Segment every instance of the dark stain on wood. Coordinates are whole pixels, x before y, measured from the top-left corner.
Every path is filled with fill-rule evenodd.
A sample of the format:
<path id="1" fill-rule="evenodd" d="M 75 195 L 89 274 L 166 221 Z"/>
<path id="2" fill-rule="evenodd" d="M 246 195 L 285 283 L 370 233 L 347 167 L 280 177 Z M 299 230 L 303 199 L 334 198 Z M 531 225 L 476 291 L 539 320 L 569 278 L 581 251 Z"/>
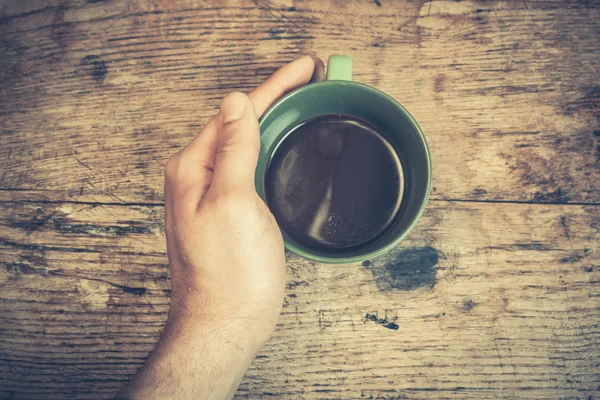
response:
<path id="1" fill-rule="evenodd" d="M 94 81 L 100 84 L 104 83 L 105 80 L 108 73 L 108 68 L 105 61 L 104 61 L 97 55 L 88 55 L 80 60 L 79 65 L 82 66 L 92 66 L 90 74 Z"/>
<path id="2" fill-rule="evenodd" d="M 0 244 L 28 251 L 44 251 L 49 250 L 62 251 L 72 253 L 101 253 L 101 250 L 96 249 L 82 248 L 77 248 L 65 246 L 51 246 L 35 244 L 27 244 L 20 241 L 15 241 L 0 239 Z"/>
<path id="3" fill-rule="evenodd" d="M 123 290 L 123 292 L 140 296 L 144 295 L 147 291 L 147 289 L 146 288 L 136 287 L 131 287 L 120 285 L 117 286 Z"/>
<path id="4" fill-rule="evenodd" d="M 388 329 L 393 330 L 397 330 L 399 329 L 399 325 L 395 322 L 396 318 L 393 319 L 393 321 L 389 321 L 387 317 L 387 312 L 384 318 L 379 318 L 377 313 L 373 314 L 368 313 L 364 316 L 365 321 L 369 321 L 374 322 Z"/>
<path id="5" fill-rule="evenodd" d="M 575 253 L 568 256 L 563 257 L 558 261 L 562 264 L 569 264 L 579 262 L 583 257 L 580 255 Z"/>
<path id="6" fill-rule="evenodd" d="M 434 92 L 439 93 L 445 90 L 446 86 L 446 81 L 447 77 L 443 74 L 438 74 L 440 75 L 437 75 L 434 81 Z"/>
<path id="7" fill-rule="evenodd" d="M 567 222 L 567 218 L 565 215 L 561 215 L 559 221 L 560 219 L 560 224 L 562 228 L 564 235 L 567 239 L 568 240 L 570 240 L 569 227 L 569 223 Z"/>
<path id="8" fill-rule="evenodd" d="M 55 231 L 71 234 L 97 236 L 126 236 L 132 234 L 151 234 L 152 230 L 150 226 L 140 221 L 118 221 L 123 225 L 107 225 L 83 223 L 74 223 L 74 222 L 64 218 L 56 218 L 54 221 L 54 227 Z"/>
<path id="9" fill-rule="evenodd" d="M 477 188 L 473 190 L 472 195 L 475 198 L 479 198 L 484 196 L 487 194 L 487 190 L 486 190 L 482 188 Z"/>
<path id="10" fill-rule="evenodd" d="M 475 12 L 475 21 L 481 24 L 486 24 L 488 23 L 487 19 L 489 14 L 492 10 L 488 9 L 476 9 Z"/>
<path id="11" fill-rule="evenodd" d="M 391 322 L 383 326 L 389 329 L 396 330 L 400 329 L 399 328 L 399 324 L 398 326 L 396 323 Z"/>
<path id="12" fill-rule="evenodd" d="M 132 287 L 125 285 L 118 284 L 104 279 L 84 277 L 78 277 L 79 279 L 103 283 L 113 287 L 121 289 L 123 292 L 136 295 L 137 296 L 143 296 L 149 289 L 142 287 Z M 60 274 L 55 275 L 65 276 L 66 275 Z"/>
<path id="13" fill-rule="evenodd" d="M 369 266 L 375 278 L 376 283 L 379 289 L 383 291 L 398 290 L 414 290 L 420 288 L 432 288 L 436 282 L 436 268 L 439 258 L 439 252 L 434 248 L 430 246 L 424 247 L 414 247 L 403 250 L 398 253 L 393 260 L 380 267 L 375 263 Z"/>
<path id="14" fill-rule="evenodd" d="M 554 165 L 554 161 L 542 157 L 529 148 L 525 148 L 508 155 L 501 153 L 500 157 L 506 159 L 510 173 L 516 176 L 519 180 L 523 188 L 534 187 L 538 189 L 529 199 L 536 203 L 551 203 L 558 204 L 567 203 L 573 199 L 568 195 L 570 187 L 573 183 L 573 179 L 568 170 L 560 170 Z M 567 154 L 571 154 L 571 148 L 556 150 L 557 153 Z M 582 147 L 577 147 L 577 151 L 580 152 Z"/>
<path id="15" fill-rule="evenodd" d="M 382 6 L 380 0 L 373 0 L 374 3 L 379 7 L 381 7 Z"/>
<path id="16" fill-rule="evenodd" d="M 582 111 L 591 111 L 596 113 L 600 111 L 600 86 L 592 86 L 585 89 L 581 89 L 582 95 L 575 100 L 567 103 L 566 108 L 566 114 L 569 115 Z"/>
<path id="17" fill-rule="evenodd" d="M 93 220 L 85 221 L 78 221 L 59 209 L 49 210 L 45 207 L 36 207 L 34 208 L 28 208 L 21 213 L 15 213 L 10 215 L 5 221 L 5 226 L 20 231 L 24 231 L 26 237 L 37 231 L 44 233 L 54 231 L 59 234 L 72 236 L 77 235 L 83 235 L 91 237 L 121 237 L 133 235 L 154 235 L 158 232 L 163 232 L 162 218 L 155 217 L 150 211 L 147 219 L 141 220 L 119 220 L 108 223 Z M 89 204 L 89 210 L 94 210 L 99 205 Z M 71 249 L 74 251 L 86 251 L 86 249 Z"/>
<path id="18" fill-rule="evenodd" d="M 465 299 L 462 304 L 461 309 L 466 312 L 469 312 L 479 304 L 475 302 L 471 299 Z"/>
<path id="19" fill-rule="evenodd" d="M 547 193 L 536 193 L 533 197 L 533 202 L 544 203 L 568 203 L 571 197 L 565 193 L 561 188 L 557 188 L 557 189 L 551 192 Z"/>
<path id="20" fill-rule="evenodd" d="M 138 136 L 143 136 L 152 135 L 153 131 L 151 127 L 144 127 L 138 130 L 139 129 L 137 129 L 133 131 L 133 135 L 137 137 Z"/>
<path id="21" fill-rule="evenodd" d="M 28 220 L 9 219 L 7 226 L 17 229 L 24 230 L 27 236 L 40 229 L 57 214 L 55 212 L 45 215 L 45 208 L 37 208 L 32 218 Z"/>
<path id="22" fill-rule="evenodd" d="M 29 264 L 23 263 L 3 263 L 8 273 L 15 276 L 26 275 L 41 275 L 52 274 L 52 271 L 48 271 L 47 269 L 36 267 Z"/>
<path id="23" fill-rule="evenodd" d="M 279 36 L 281 34 L 286 33 L 285 28 L 278 26 L 274 26 L 268 30 L 269 35 L 273 37 Z"/>
<path id="24" fill-rule="evenodd" d="M 548 246 L 541 242 L 535 240 L 530 242 L 524 243 L 514 243 L 513 247 L 520 250 L 537 251 L 548 251 L 553 249 L 552 247 Z"/>
<path id="25" fill-rule="evenodd" d="M 316 17 L 299 15 L 293 19 L 287 16 L 286 13 L 292 13 L 297 11 L 295 6 L 284 8 L 279 4 L 270 0 L 251 0 L 259 9 L 275 20 L 282 22 L 287 22 L 292 29 L 303 23 L 308 23 L 315 24 L 319 21 Z"/>

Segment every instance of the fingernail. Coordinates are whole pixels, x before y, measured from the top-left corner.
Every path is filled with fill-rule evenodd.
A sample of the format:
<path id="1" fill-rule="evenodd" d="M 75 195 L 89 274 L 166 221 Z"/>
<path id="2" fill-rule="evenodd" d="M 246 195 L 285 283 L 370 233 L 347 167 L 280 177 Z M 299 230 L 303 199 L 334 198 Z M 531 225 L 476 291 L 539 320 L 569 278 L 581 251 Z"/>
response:
<path id="1" fill-rule="evenodd" d="M 223 123 L 227 123 L 235 121 L 240 119 L 244 114 L 246 106 L 245 96 L 241 93 L 235 92 L 228 95 L 222 100 L 220 108 L 221 116 Z"/>

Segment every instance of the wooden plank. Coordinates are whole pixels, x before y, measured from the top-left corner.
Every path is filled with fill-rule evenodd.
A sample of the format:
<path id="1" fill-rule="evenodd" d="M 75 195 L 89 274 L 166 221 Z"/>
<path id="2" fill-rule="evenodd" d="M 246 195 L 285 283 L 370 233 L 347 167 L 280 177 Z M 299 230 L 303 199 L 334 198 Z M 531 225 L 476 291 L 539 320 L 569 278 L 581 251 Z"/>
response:
<path id="1" fill-rule="evenodd" d="M 196 133 L 229 90 L 250 90 L 283 63 L 300 54 L 345 53 L 355 58 L 355 79 L 384 90 L 400 100 L 417 118 L 430 140 L 435 169 L 433 201 L 410 239 L 386 256 L 365 263 L 340 266 L 314 264 L 289 256 L 287 293 L 278 331 L 248 372 L 238 393 L 239 398 L 590 398 L 599 397 L 599 279 L 600 273 L 598 191 L 600 119 L 597 83 L 600 8 L 589 2 L 356 1 L 349 2 L 265 1 L 64 1 L 4 1 L 0 21 L 0 243 L 4 268 L 0 270 L 0 396 L 4 398 L 107 398 L 142 364 L 160 332 L 168 311 L 169 283 L 162 228 L 162 163 Z M 570 205 L 451 203 L 448 199 L 542 203 L 577 203 Z"/>
<path id="2" fill-rule="evenodd" d="M 355 80 L 383 89 L 404 104 L 416 117 L 430 141 L 434 166 L 434 199 L 458 199 L 593 204 L 600 203 L 600 90 L 596 80 L 600 62 L 600 8 L 593 2 L 356 1 L 349 2 L 267 1 L 79 1 L 66 3 L 7 1 L 0 19 L 0 150 L 1 188 L 31 199 L 121 203 L 160 203 L 162 199 L 162 167 L 169 156 L 188 142 L 216 109 L 223 95 L 234 90 L 250 91 L 279 66 L 300 54 L 315 54 L 325 58 L 332 53 L 345 53 L 355 60 Z"/>
<path id="3" fill-rule="evenodd" d="M 361 264 L 327 265 L 314 263 L 289 255 L 285 304 L 277 332 L 249 370 L 239 390 L 238 398 L 468 398 L 594 398 L 600 395 L 598 361 L 600 357 L 600 219 L 599 206 L 472 203 L 433 201 L 413 234 L 389 254 Z M 160 206 L 121 206 L 0 201 L 0 246 L 4 268 L 0 268 L 0 392 L 5 398 L 50 399 L 71 396 L 84 399 L 108 398 L 143 362 L 160 332 L 168 311 L 169 285 Z"/>

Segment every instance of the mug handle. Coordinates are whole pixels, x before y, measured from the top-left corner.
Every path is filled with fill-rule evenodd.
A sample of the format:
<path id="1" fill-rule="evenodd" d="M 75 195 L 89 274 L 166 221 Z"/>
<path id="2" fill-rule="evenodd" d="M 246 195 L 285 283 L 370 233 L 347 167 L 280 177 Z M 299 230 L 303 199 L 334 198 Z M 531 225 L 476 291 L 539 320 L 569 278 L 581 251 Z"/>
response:
<path id="1" fill-rule="evenodd" d="M 352 60 L 350 57 L 341 55 L 331 55 L 328 60 L 327 71 L 327 80 L 333 80 L 352 81 Z"/>

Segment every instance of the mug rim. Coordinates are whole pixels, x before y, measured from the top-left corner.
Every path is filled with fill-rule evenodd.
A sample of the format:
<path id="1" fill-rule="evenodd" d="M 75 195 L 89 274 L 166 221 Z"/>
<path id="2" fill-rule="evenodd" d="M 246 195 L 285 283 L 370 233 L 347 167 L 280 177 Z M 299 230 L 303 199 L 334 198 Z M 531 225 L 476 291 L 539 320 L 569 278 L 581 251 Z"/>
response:
<path id="1" fill-rule="evenodd" d="M 386 93 L 371 86 L 352 81 L 338 80 L 327 80 L 322 82 L 313 83 L 297 88 L 279 98 L 274 104 L 272 104 L 259 120 L 259 128 L 263 128 L 263 122 L 282 104 L 299 93 L 310 90 L 325 89 L 342 86 L 353 86 L 359 89 L 365 90 L 374 94 L 393 104 L 412 124 L 416 130 L 425 150 L 425 155 L 427 159 L 427 167 L 428 179 L 426 192 L 418 211 L 409 226 L 399 235 L 387 244 L 377 249 L 352 256 L 347 256 L 337 257 L 318 255 L 300 248 L 286 239 L 286 235 L 282 235 L 285 248 L 294 254 L 311 261 L 333 264 L 342 264 L 359 262 L 371 259 L 381 255 L 385 253 L 405 239 L 412 231 L 421 218 L 424 212 L 429 200 L 432 183 L 432 167 L 431 156 L 429 146 L 422 130 L 417 122 L 404 106 L 395 99 Z M 277 144 L 286 136 L 277 137 Z M 263 181 L 266 170 L 266 165 L 263 174 Z"/>

